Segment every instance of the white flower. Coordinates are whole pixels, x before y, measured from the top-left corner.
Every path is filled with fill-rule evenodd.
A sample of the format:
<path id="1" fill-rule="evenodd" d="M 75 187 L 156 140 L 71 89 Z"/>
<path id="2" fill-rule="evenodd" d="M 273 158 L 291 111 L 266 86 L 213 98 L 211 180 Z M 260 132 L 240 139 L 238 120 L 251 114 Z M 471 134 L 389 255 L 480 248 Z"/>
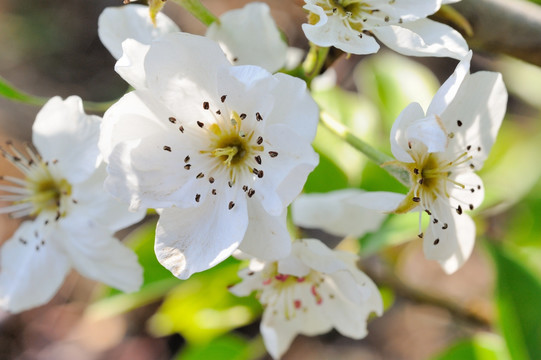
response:
<path id="1" fill-rule="evenodd" d="M 125 6 L 105 8 L 98 18 L 98 34 L 101 41 L 115 59 L 119 59 L 122 55 L 122 42 L 129 38 L 136 40 L 143 44 L 150 44 L 152 40 L 160 37 L 165 34 L 180 31 L 179 27 L 167 16 L 161 12 L 157 13 L 155 26 L 148 14 L 149 9 L 146 5 L 130 4 Z"/>
<path id="2" fill-rule="evenodd" d="M 358 189 L 344 189 L 325 193 L 312 193 L 300 195 L 292 204 L 292 219 L 296 225 L 306 228 L 317 228 L 336 236 L 351 236 L 360 237 L 367 232 L 376 231 L 387 216 L 384 212 L 393 210 L 392 206 L 387 206 L 388 203 L 398 203 L 403 199 L 403 195 L 385 192 L 365 192 Z"/>
<path id="3" fill-rule="evenodd" d="M 210 25 L 207 31 L 206 36 L 218 42 L 231 62 L 236 65 L 258 65 L 271 72 L 276 72 L 285 65 L 286 59 L 287 45 L 284 41 L 270 13 L 268 5 L 264 3 L 255 2 L 247 4 L 244 8 L 229 11 L 220 16 L 219 21 Z"/>
<path id="4" fill-rule="evenodd" d="M 106 174 L 104 166 L 100 166 L 98 143 L 100 117 L 84 114 L 81 98 L 73 96 L 64 101 L 57 97 L 51 99 L 40 111 L 33 126 L 33 142 L 37 151 L 27 144 L 24 154 L 8 142 L 7 149 L 1 149 L 3 156 L 16 166 L 24 175 L 23 179 L 7 176 L 1 178 L 12 185 L 1 185 L 0 190 L 12 194 L 0 196 L 0 201 L 13 203 L 0 209 L 0 213 L 10 213 L 14 218 L 30 215 L 37 217 L 32 221 L 25 221 L 1 249 L 0 290 L 0 306 L 15 313 L 47 302 L 53 297 L 71 268 L 77 269 L 81 274 L 125 291 L 136 291 L 142 283 L 142 270 L 134 253 L 112 236 L 114 232 L 140 220 L 145 213 L 129 213 L 126 206 L 118 202 L 103 191 L 103 184 Z"/>
<path id="5" fill-rule="evenodd" d="M 425 18 L 435 12 L 441 7 L 441 0 L 414 0 L 405 2 L 398 0 L 305 0 L 304 9 L 309 11 L 308 24 L 303 24 L 302 28 L 307 38 L 316 45 L 327 47 L 334 46 L 348 53 L 359 54 L 366 54 L 378 52 L 379 46 L 373 36 L 377 37 L 380 41 L 393 50 L 408 56 L 440 56 L 461 59 L 467 54 L 468 46 L 460 34 L 449 26 Z"/>
<path id="6" fill-rule="evenodd" d="M 470 54 L 459 63 L 454 73 L 442 86 L 433 99 L 426 114 L 417 102 L 410 104 L 399 116 L 393 126 L 391 133 L 391 148 L 396 161 L 390 162 L 407 170 L 410 174 L 412 186 L 409 192 L 394 211 L 400 213 L 414 210 L 425 211 L 430 217 L 430 224 L 426 233 L 418 235 L 424 239 L 424 251 L 427 258 L 438 261 L 447 273 L 453 273 L 465 262 L 470 255 L 474 245 L 475 235 L 475 224 L 464 211 L 474 209 L 480 205 L 484 197 L 484 189 L 482 181 L 473 171 L 481 168 L 495 140 L 505 113 L 507 98 L 507 93 L 500 74 L 492 72 L 480 72 L 469 75 Z"/>
<path id="7" fill-rule="evenodd" d="M 271 15 L 267 4 L 255 2 L 247 4 L 244 8 L 231 10 L 221 15 L 218 22 L 211 24 L 208 29 L 206 36 L 218 42 L 232 64 L 237 65 L 257 65 L 271 72 L 275 72 L 282 68 L 286 62 L 287 45 L 284 41 Z M 172 20 L 163 13 L 158 13 L 155 26 L 148 15 L 148 8 L 144 5 L 134 5 L 106 8 L 99 17 L 98 24 L 98 33 L 101 41 L 117 60 L 122 56 L 122 42 L 127 39 L 131 39 L 147 45 L 167 33 L 179 32 L 180 30 Z"/>
<path id="8" fill-rule="evenodd" d="M 136 90 L 126 95 L 106 112 L 102 128 L 101 149 L 110 167 L 106 187 L 113 194 L 130 201 L 132 208 L 145 207 L 163 208 L 156 233 L 156 251 L 159 261 L 176 276 L 184 278 L 213 266 L 225 259 L 238 247 L 247 253 L 267 259 L 274 259 L 288 255 L 290 248 L 285 221 L 285 209 L 301 190 L 308 174 L 317 165 L 318 159 L 310 144 L 315 135 L 318 118 L 318 109 L 301 80 L 282 74 L 272 75 L 263 69 L 253 66 L 231 66 L 218 44 L 209 39 L 184 33 L 166 35 L 147 47 L 132 41 L 124 42 L 124 55 L 115 68 Z"/>
<path id="9" fill-rule="evenodd" d="M 297 334 L 312 336 L 328 332 L 334 327 L 343 335 L 356 339 L 364 338 L 367 333 L 366 325 L 367 319 L 371 312 L 381 315 L 383 311 L 382 299 L 376 286 L 356 265 L 357 256 L 344 252 L 331 250 L 318 240 L 312 239 L 304 239 L 293 242 L 292 251 L 288 257 L 276 262 L 263 262 L 253 259 L 248 268 L 241 270 L 239 274 L 243 281 L 230 289 L 235 295 L 245 296 L 256 290 L 260 301 L 265 307 L 261 325 L 261 332 L 266 347 L 273 358 L 280 358 L 287 350 Z"/>

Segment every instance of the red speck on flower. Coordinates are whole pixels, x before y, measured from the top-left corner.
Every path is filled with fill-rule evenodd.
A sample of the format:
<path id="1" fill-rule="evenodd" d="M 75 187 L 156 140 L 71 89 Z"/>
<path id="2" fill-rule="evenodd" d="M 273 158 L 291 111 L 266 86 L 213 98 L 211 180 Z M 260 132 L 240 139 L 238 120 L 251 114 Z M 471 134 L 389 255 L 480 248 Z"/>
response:
<path id="1" fill-rule="evenodd" d="M 284 282 L 289 278 L 289 275 L 281 274 L 277 274 L 275 277 L 276 280 Z"/>
<path id="2" fill-rule="evenodd" d="M 297 309 L 299 309 L 302 305 L 301 301 L 299 300 L 294 300 L 294 307 Z"/>

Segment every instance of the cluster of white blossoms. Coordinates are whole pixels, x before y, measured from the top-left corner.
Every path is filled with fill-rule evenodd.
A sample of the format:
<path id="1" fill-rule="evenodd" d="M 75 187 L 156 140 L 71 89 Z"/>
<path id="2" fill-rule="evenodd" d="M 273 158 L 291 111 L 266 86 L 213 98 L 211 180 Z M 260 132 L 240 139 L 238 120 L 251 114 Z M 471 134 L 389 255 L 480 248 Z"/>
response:
<path id="1" fill-rule="evenodd" d="M 317 130 L 319 111 L 304 80 L 279 72 L 285 65 L 287 47 L 265 3 L 250 3 L 242 9 L 229 11 L 211 24 L 205 37 L 185 33 L 160 10 L 164 3 L 151 2 L 151 19 L 147 7 L 133 4 L 104 10 L 99 20 L 99 38 L 117 60 L 115 71 L 133 88 L 106 111 L 102 119 L 84 114 L 80 98 L 51 99 L 36 118 L 33 136 L 37 151 L 28 145 L 24 154 L 8 143 L 1 153 L 23 172 L 24 180 L 4 176 L 2 201 L 11 203 L 0 210 L 18 217 L 29 215 L 35 220 L 25 222 L 2 248 L 0 278 L 0 306 L 17 312 L 49 301 L 72 266 L 82 274 L 129 292 L 141 285 L 141 270 L 133 253 L 111 236 L 114 232 L 141 219 L 146 208 L 156 209 L 159 215 L 154 247 L 158 261 L 180 280 L 213 267 L 235 253 L 252 260 L 240 273 L 242 281 L 230 289 L 240 297 L 255 292 L 265 308 L 260 328 L 268 352 L 276 359 L 284 354 L 297 334 L 317 335 L 335 328 L 342 334 L 357 339 L 367 335 L 367 319 L 372 312 L 382 315 L 383 303 L 377 287 L 358 267 L 358 256 L 329 248 L 317 239 L 292 239 L 285 218 L 292 202 L 292 220 L 297 226 L 322 229 L 337 236 L 358 236 L 378 229 L 386 213 L 425 212 L 431 217 L 427 232 L 419 231 L 427 258 L 438 261 L 447 273 L 455 272 L 468 258 L 474 246 L 475 224 L 465 211 L 477 208 L 483 200 L 484 186 L 476 173 L 487 157 L 505 113 L 507 95 L 500 74 L 489 72 L 468 73 L 472 54 L 462 36 L 450 27 L 427 19 L 449 0 L 304 0 L 309 22 L 301 27 L 313 46 L 338 48 L 347 53 L 366 54 L 379 50 L 375 37 L 390 48 L 405 55 L 450 57 L 460 60 L 456 70 L 436 94 L 426 113 L 417 102 L 408 106 L 398 117 L 391 131 L 391 150 L 396 159 L 385 164 L 409 173 L 411 187 L 407 195 L 347 189 L 326 194 L 300 195 L 310 172 L 318 165 L 318 156 L 311 145 Z"/>

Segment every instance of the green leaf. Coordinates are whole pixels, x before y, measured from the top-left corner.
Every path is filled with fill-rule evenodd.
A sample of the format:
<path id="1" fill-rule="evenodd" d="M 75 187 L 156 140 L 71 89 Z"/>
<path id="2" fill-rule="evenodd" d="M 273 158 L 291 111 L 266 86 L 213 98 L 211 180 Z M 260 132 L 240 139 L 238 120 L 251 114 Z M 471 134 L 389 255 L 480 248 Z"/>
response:
<path id="1" fill-rule="evenodd" d="M 413 213 L 401 214 L 390 214 L 378 231 L 367 234 L 360 239 L 360 244 L 362 256 L 368 256 L 390 246 L 395 246 L 411 240 L 419 240 L 417 236 L 419 229 L 419 215 L 418 211 Z M 428 219 L 427 216 L 422 217 L 425 223 Z"/>
<path id="2" fill-rule="evenodd" d="M 497 269 L 496 289 L 495 294 L 499 320 L 499 325 L 513 360 L 541 359 L 541 281 L 527 268 L 523 265 L 521 259 L 516 255 L 512 254 L 510 249 L 491 245 L 490 249 Z"/>
<path id="3" fill-rule="evenodd" d="M 314 91 L 312 95 L 322 110 L 328 113 L 337 121 L 345 126 L 356 136 L 362 139 L 367 139 L 371 146 L 379 140 L 374 133 L 377 120 L 377 112 L 369 101 L 358 94 L 335 87 L 329 89 Z M 364 166 L 367 162 L 366 157 L 324 126 L 320 124 L 314 142 L 314 147 L 328 158 L 341 169 L 348 179 L 349 185 L 357 186 L 361 179 L 361 173 Z"/>
<path id="4" fill-rule="evenodd" d="M 242 337 L 232 334 L 226 334 L 226 335 L 213 339 L 208 343 L 192 345 L 189 345 L 178 355 L 177 360 L 206 360 L 210 359 L 215 360 L 247 360 L 251 359 L 250 343 Z"/>
<path id="5" fill-rule="evenodd" d="M 358 63 L 354 72 L 354 80 L 358 90 L 376 105 L 385 125 L 381 130 L 387 135 L 396 118 L 403 109 L 412 102 L 419 102 L 425 110 L 439 87 L 437 79 L 428 68 L 406 57 L 389 52 L 381 52 L 374 56 L 370 57 Z"/>
<path id="6" fill-rule="evenodd" d="M 495 335 L 489 334 L 482 334 L 470 339 L 461 341 L 447 349 L 441 354 L 431 359 L 434 360 L 502 360 L 508 360 L 509 358 L 505 345 L 501 338 Z"/>
<path id="7" fill-rule="evenodd" d="M 166 296 L 162 305 L 155 315 L 149 321 L 149 329 L 154 336 L 163 336 L 178 332 L 190 343 L 205 343 L 235 328 L 246 325 L 254 321 L 261 314 L 261 304 L 253 297 L 236 297 L 227 290 L 229 286 L 239 281 L 237 274 L 240 261 L 230 258 L 215 267 L 203 272 L 192 275 L 189 279 L 184 281 Z"/>
<path id="8" fill-rule="evenodd" d="M 10 84 L 4 79 L 0 77 L 0 95 L 8 99 L 25 103 L 33 105 L 37 105 L 41 106 L 45 104 L 48 98 L 36 97 L 28 94 L 22 91 L 18 90 Z"/>
<path id="9" fill-rule="evenodd" d="M 304 191 L 308 193 L 313 192 L 325 192 L 342 189 L 348 187 L 348 178 L 340 168 L 330 159 L 325 154 L 321 153 L 319 155 L 319 164 L 311 174 L 309 175 L 304 187 Z"/>

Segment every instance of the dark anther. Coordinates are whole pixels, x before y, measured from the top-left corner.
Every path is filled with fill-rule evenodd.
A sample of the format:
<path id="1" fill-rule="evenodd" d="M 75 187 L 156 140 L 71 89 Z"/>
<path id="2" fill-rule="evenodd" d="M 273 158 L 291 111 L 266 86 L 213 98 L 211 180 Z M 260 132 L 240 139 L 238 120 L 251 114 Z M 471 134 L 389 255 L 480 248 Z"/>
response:
<path id="1" fill-rule="evenodd" d="M 198 179 L 200 179 L 204 177 L 204 175 L 201 171 L 196 177 Z"/>
<path id="2" fill-rule="evenodd" d="M 256 158 L 255 159 L 258 164 L 261 165 L 262 161 L 260 156 L 258 155 L 254 157 Z"/>
<path id="3" fill-rule="evenodd" d="M 213 177 L 209 177 L 208 181 L 209 179 L 209 183 L 212 183 L 210 184 L 214 183 L 215 179 Z"/>
<path id="4" fill-rule="evenodd" d="M 263 139 L 260 135 L 257 139 L 257 141 L 256 141 L 258 145 L 261 145 L 263 141 Z"/>
<path id="5" fill-rule="evenodd" d="M 222 103 L 224 103 L 226 99 L 226 95 L 222 95 L 220 99 Z"/>
<path id="6" fill-rule="evenodd" d="M 436 245 L 439 243 L 439 238 L 438 238 L 434 240 L 433 244 Z"/>
<path id="7" fill-rule="evenodd" d="M 184 169 L 189 170 L 190 170 L 191 164 L 186 164 L 184 167 Z"/>
<path id="8" fill-rule="evenodd" d="M 414 197 L 411 199 L 415 202 L 420 202 L 421 201 L 420 197 Z"/>
<path id="9" fill-rule="evenodd" d="M 189 162 L 190 158 L 190 156 L 186 156 L 184 159 L 184 162 L 187 163 Z"/>
<path id="10" fill-rule="evenodd" d="M 250 198 L 255 194 L 255 190 L 251 188 L 252 189 L 249 189 L 248 193 L 247 193 Z"/>
<path id="11" fill-rule="evenodd" d="M 163 146 L 163 150 L 170 152 L 172 151 L 170 146 Z"/>
<path id="12" fill-rule="evenodd" d="M 444 230 L 448 228 L 448 224 L 446 223 L 444 223 L 442 227 L 443 231 Z"/>
<path id="13" fill-rule="evenodd" d="M 256 120 L 258 121 L 262 121 L 263 119 L 260 113 L 258 112 L 256 112 Z"/>
<path id="14" fill-rule="evenodd" d="M 239 115 L 240 119 L 244 120 L 245 119 L 247 115 L 244 113 L 243 113 Z"/>
<path id="15" fill-rule="evenodd" d="M 199 121 L 197 121 L 197 125 L 201 128 L 203 128 L 204 124 L 203 122 Z"/>
<path id="16" fill-rule="evenodd" d="M 273 158 L 278 156 L 278 152 L 274 151 L 269 151 L 269 156 Z"/>
<path id="17" fill-rule="evenodd" d="M 461 120 L 457 120 L 457 124 L 459 127 L 463 125 L 461 124 L 463 124 Z"/>
<path id="18" fill-rule="evenodd" d="M 229 210 L 231 210 L 235 205 L 236 204 L 232 201 L 230 201 L 228 207 Z"/>
<path id="19" fill-rule="evenodd" d="M 180 127 L 179 125 L 179 129 L 181 133 L 184 133 L 184 128 L 182 125 Z"/>
<path id="20" fill-rule="evenodd" d="M 197 202 L 201 201 L 200 200 L 201 195 L 200 194 L 196 194 L 195 197 L 195 201 Z"/>
<path id="21" fill-rule="evenodd" d="M 457 214 L 461 215 L 463 211 L 462 210 L 461 206 L 459 205 L 456 210 Z"/>
<path id="22" fill-rule="evenodd" d="M 419 169 L 415 168 L 414 167 L 413 173 L 414 171 L 414 174 L 418 175 L 419 173 Z"/>
<path id="23" fill-rule="evenodd" d="M 169 117 L 168 120 L 173 124 L 175 124 L 177 120 L 175 120 L 177 119 L 173 117 Z"/>
<path id="24" fill-rule="evenodd" d="M 205 101 L 204 103 L 203 101 L 203 108 L 206 110 L 208 110 L 210 106 L 209 107 L 209 103 Z"/>

